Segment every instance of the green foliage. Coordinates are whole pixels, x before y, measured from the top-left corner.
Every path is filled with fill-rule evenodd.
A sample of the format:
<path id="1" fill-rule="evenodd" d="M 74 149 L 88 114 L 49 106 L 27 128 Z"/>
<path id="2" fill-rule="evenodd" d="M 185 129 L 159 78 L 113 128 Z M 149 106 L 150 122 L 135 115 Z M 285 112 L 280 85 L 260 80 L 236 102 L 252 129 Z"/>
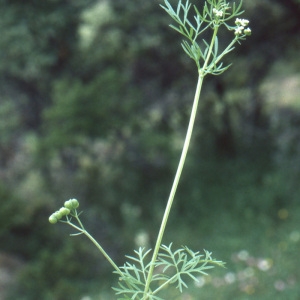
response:
<path id="1" fill-rule="evenodd" d="M 220 60 L 227 54 L 233 50 L 233 44 L 246 38 L 244 37 L 251 34 L 251 30 L 244 27 L 248 25 L 249 21 L 247 20 L 236 19 L 235 24 L 237 26 L 230 26 L 227 22 L 233 18 L 235 18 L 241 14 L 240 9 L 242 4 L 242 0 L 237 8 L 234 2 L 232 8 L 226 1 L 207 1 L 205 2 L 202 14 L 194 6 L 196 15 L 193 17 L 196 22 L 195 26 L 188 18 L 189 11 L 191 7 L 191 5 L 188 0 L 184 6 L 180 0 L 175 11 L 167 0 L 165 0 L 165 6 L 162 7 L 179 26 L 169 25 L 175 30 L 184 36 L 189 41 L 188 43 L 185 39 L 182 44 L 183 49 L 189 57 L 195 61 L 198 69 L 203 75 L 208 74 L 218 75 L 227 70 L 229 66 L 223 68 L 221 63 L 217 65 Z M 223 25 L 229 30 L 235 30 L 235 34 L 236 38 L 222 51 L 219 54 L 217 33 L 219 29 Z M 211 38 L 211 43 L 202 38 L 203 45 L 202 48 L 196 40 L 208 29 L 212 29 L 214 33 Z"/>
<path id="2" fill-rule="evenodd" d="M 0 106 L 0 146 L 3 150 L 10 145 L 14 137 L 16 136 L 21 122 L 20 121 L 21 117 L 18 111 L 17 106 L 14 102 L 10 101 L 9 97 L 5 97 L 5 95 L 4 94 L 1 100 L 2 100 Z"/>
<path id="3" fill-rule="evenodd" d="M 183 47 L 186 53 L 195 60 L 199 74 L 195 95 L 186 136 L 182 150 L 182 152 L 161 223 L 158 235 L 150 262 L 144 267 L 144 259 L 149 252 L 147 251 L 144 256 L 142 247 L 138 251 L 141 269 L 139 270 L 133 265 L 129 263 L 125 264 L 123 268 L 119 268 L 104 249 L 85 229 L 79 217 L 76 208 L 69 209 L 69 204 L 72 200 L 65 202 L 65 207 L 61 208 L 49 217 L 49 222 L 54 224 L 60 221 L 69 225 L 78 231 L 75 235 L 83 234 L 89 238 L 124 281 L 126 285 L 119 284 L 120 288 L 116 289 L 117 293 L 126 296 L 121 299 L 151 299 L 156 300 L 161 299 L 154 295 L 163 287 L 169 283 L 177 283 L 177 288 L 182 292 L 183 287 L 188 287 L 182 278 L 183 274 L 188 276 L 196 281 L 195 273 L 200 273 L 204 274 L 204 270 L 211 268 L 206 266 L 207 262 L 211 262 L 210 253 L 206 252 L 206 259 L 202 260 L 200 255 L 186 248 L 180 249 L 172 253 L 171 246 L 167 247 L 162 245 L 162 240 L 174 199 L 175 195 L 187 154 L 192 135 L 199 100 L 203 81 L 205 75 L 210 74 L 218 75 L 224 72 L 228 67 L 221 68 L 222 64 L 216 65 L 223 57 L 233 49 L 233 45 L 240 40 L 242 40 L 251 33 L 250 29 L 244 27 L 248 25 L 249 21 L 244 19 L 236 19 L 235 23 L 237 27 L 231 27 L 225 23 L 228 20 L 239 15 L 239 9 L 234 6 L 231 14 L 226 12 L 229 8 L 228 4 L 224 1 L 212 2 L 208 1 L 210 8 L 205 3 L 203 15 L 200 15 L 196 8 L 197 17 L 195 17 L 197 24 L 197 29 L 193 27 L 189 21 L 187 21 L 187 16 L 190 6 L 187 0 L 185 8 L 179 0 L 176 16 L 169 2 L 165 0 L 166 7 L 162 7 L 180 24 L 180 28 L 172 27 L 190 39 L 192 47 L 186 42 Z M 235 30 L 235 37 L 223 52 L 218 53 L 218 42 L 217 35 L 219 27 L 223 24 L 230 30 Z M 204 40 L 206 49 L 203 53 L 195 40 L 201 32 L 200 27 L 204 21 L 210 23 L 205 29 L 211 27 L 213 32 L 210 44 Z M 150 287 L 152 282 L 157 280 L 164 280 L 165 282 L 152 292 Z M 154 275 L 155 268 L 164 264 L 164 270 L 158 276 Z M 169 277 L 164 273 L 171 268 L 175 270 L 175 274 Z M 179 16 L 181 7 L 184 12 L 183 22 Z M 71 221 L 74 217 L 78 224 L 77 226 Z M 190 255 L 189 260 L 187 260 L 188 256 L 183 252 L 185 251 Z M 66 221 L 61 221 L 62 217 L 66 217 Z M 144 282 L 140 281 L 142 273 Z M 202 262 L 202 267 L 197 265 Z M 203 59 L 203 65 L 199 60 Z M 131 257 L 130 260 L 137 260 Z M 189 25 L 190 30 L 186 29 Z M 215 262 L 221 265 L 221 262 Z M 134 278 L 131 272 L 135 274 Z M 78 204 L 77 200 L 73 200 Z"/>
<path id="4" fill-rule="evenodd" d="M 79 80 L 68 79 L 59 81 L 55 86 L 53 95 L 54 103 L 50 108 L 45 110 L 45 128 L 48 133 L 46 142 L 48 149 L 66 146 L 75 145 L 82 141 L 85 137 L 96 138 L 106 138 L 109 134 L 121 131 L 126 124 L 127 117 L 130 111 L 134 110 L 139 105 L 137 97 L 139 95 L 132 89 L 126 89 L 126 82 L 116 70 L 109 69 L 102 72 L 92 81 L 88 83 L 83 82 Z M 60 128 L 59 133 L 54 129 Z"/>
<path id="5" fill-rule="evenodd" d="M 161 245 L 162 252 L 158 254 L 158 266 L 163 266 L 164 268 L 163 272 L 170 271 L 174 274 L 163 277 L 166 282 L 168 281 L 171 283 L 177 283 L 176 289 L 177 287 L 181 293 L 184 289 L 188 287 L 184 280 L 183 281 L 183 276 L 189 277 L 195 281 L 197 281 L 196 275 L 202 274 L 203 275 L 207 275 L 206 270 L 213 268 L 213 265 L 224 266 L 224 262 L 213 260 L 210 253 L 204 250 L 205 256 L 193 251 L 186 247 L 180 248 L 173 252 L 171 248 L 171 243 L 169 246 Z"/>
<path id="6" fill-rule="evenodd" d="M 42 5 L 34 0 L 25 2 L 20 1 L 12 3 L 11 1 L 1 1 L 0 5 L 2 34 L 0 40 L 0 47 L 5 55 L 1 55 L 0 62 L 0 72 L 21 79 L 28 81 L 40 81 L 47 78 L 49 74 L 47 71 L 51 68 L 60 67 L 59 64 L 66 62 L 73 49 L 76 44 L 76 28 L 79 22 L 78 13 L 90 4 L 93 1 L 78 1 L 75 3 L 69 3 L 66 1 L 44 1 Z"/>
<path id="7" fill-rule="evenodd" d="M 121 0 L 101 1 L 90 7 L 91 1 L 50 1 L 1 1 L 1 56 L 0 60 L 1 162 L 1 232 L 0 237 L 1 251 L 12 252 L 24 258 L 37 276 L 22 276 L 23 283 L 28 285 L 28 289 L 16 289 L 14 299 L 32 299 L 38 289 L 38 299 L 64 297 L 73 282 L 59 282 L 63 273 L 59 264 L 54 263 L 51 276 L 56 279 L 57 285 L 35 284 L 44 280 L 49 274 L 40 252 L 47 248 L 58 257 L 64 252 L 50 247 L 60 243 L 52 226 L 43 227 L 45 220 L 61 199 L 78 195 L 85 207 L 88 228 L 108 244 L 115 257 L 121 261 L 124 248 L 132 250 L 132 243 L 138 230 L 146 230 L 151 245 L 156 234 L 154 224 L 158 223 L 172 168 L 176 162 L 189 110 L 194 79 L 189 58 L 178 52 L 178 32 L 166 30 L 167 14 L 163 15 L 158 5 L 140 0 L 125 1 Z M 187 244 L 197 249 L 214 249 L 214 254 L 228 262 L 229 269 L 235 270 L 235 263 L 229 260 L 237 247 L 246 248 L 256 257 L 264 256 L 278 245 L 286 243 L 290 233 L 297 228 L 297 216 L 289 229 L 281 225 L 298 215 L 292 205 L 297 205 L 299 169 L 297 143 L 298 122 L 297 93 L 293 107 L 287 101 L 297 78 L 298 53 L 299 3 L 295 0 L 258 1 L 245 0 L 244 5 L 254 33 L 249 42 L 239 47 L 239 56 L 229 54 L 228 61 L 235 61 L 224 77 L 207 78 L 191 153 L 180 187 L 167 236 L 168 241 Z M 85 88 L 94 84 L 102 74 L 116 82 L 116 98 L 123 99 L 124 94 L 132 96 L 116 103 L 116 107 L 133 101 L 120 123 L 121 129 L 110 122 L 112 115 L 102 115 L 100 138 L 95 138 L 88 113 L 84 113 L 86 120 L 79 120 L 86 126 L 78 138 L 76 123 L 80 112 L 69 114 L 72 119 L 65 120 L 53 106 L 69 112 L 64 95 L 71 95 L 72 86 L 83 98 L 87 93 Z M 209 298 L 267 299 L 279 297 L 295 299 L 300 292 L 288 284 L 296 271 L 297 251 L 283 252 L 278 251 L 277 262 L 279 269 L 285 270 L 283 280 L 288 287 L 282 294 L 272 287 L 276 281 L 269 273 L 259 277 L 261 294 L 248 295 L 239 289 L 240 282 L 223 288 L 215 288 L 214 279 L 206 278 L 209 283 L 202 289 L 192 287 L 180 297 Z M 263 92 L 262 83 L 268 83 L 271 76 L 277 78 L 273 92 L 268 99 Z M 220 51 L 234 33 L 222 31 L 222 38 L 217 42 Z M 85 284 L 84 270 L 77 268 L 78 279 L 75 285 Z M 69 103 L 76 103 L 77 111 L 84 108 L 73 94 Z M 74 288 L 70 294 L 74 299 L 82 297 L 82 292 Z M 86 262 L 86 269 L 93 267 L 98 260 L 96 254 L 93 260 Z M 103 84 L 109 100 L 112 91 L 105 87 L 112 83 L 105 79 Z M 290 78 L 291 69 L 287 69 L 287 57 L 293 67 L 295 78 Z M 110 299 L 115 296 L 108 292 L 95 299 Z M 88 282 L 94 281 L 96 290 L 102 289 L 102 284 L 89 277 Z M 288 220 L 279 219 L 278 214 L 288 211 Z M 164 290 L 167 299 L 177 299 L 175 295 Z M 83 31 L 88 28 L 92 34 L 89 40 Z M 88 98 L 94 100 L 101 92 L 94 88 L 95 95 Z M 89 255 L 87 245 L 80 260 Z M 115 236 L 117 247 L 106 235 Z M 77 260 L 75 252 L 73 258 L 67 257 L 68 262 Z M 64 121 L 73 130 L 64 130 Z M 287 243 L 290 250 L 299 245 Z M 204 230 L 210 238 L 205 239 L 201 234 Z M 272 67 L 275 61 L 282 62 L 276 68 Z M 190 203 L 194 209 L 190 211 L 185 203 Z M 259 226 L 254 226 L 258 220 L 264 220 Z M 173 223 L 180 231 L 173 232 Z M 62 276 L 73 278 L 71 272 Z M 114 75 L 106 76 L 112 68 Z M 101 273 L 100 279 L 110 277 Z M 38 143 L 40 151 L 33 151 Z M 105 273 L 105 265 L 98 268 Z M 49 266 L 53 261 L 44 259 Z M 194 28 L 197 21 L 191 18 Z M 200 36 L 199 45 L 204 45 Z"/>
<path id="8" fill-rule="evenodd" d="M 99 269 L 104 267 L 95 262 L 95 252 L 89 251 L 85 244 L 80 241 L 71 240 L 65 241 L 58 236 L 55 236 L 55 239 L 51 240 L 52 245 L 38 254 L 38 259 L 23 267 L 18 276 L 18 282 L 10 292 L 8 299 L 15 299 L 17 298 L 25 300 L 34 299 L 56 299 L 61 300 L 66 299 L 66 294 L 73 299 L 79 299 L 79 295 L 83 295 L 92 286 L 88 284 L 96 274 L 100 277 Z M 59 274 L 59 276 L 53 276 L 53 274 Z"/>
<path id="9" fill-rule="evenodd" d="M 159 291 L 172 284 L 176 285 L 177 290 L 178 288 L 181 293 L 183 289 L 188 287 L 183 277 L 192 278 L 190 279 L 197 281 L 196 275 L 203 274 L 207 275 L 205 270 L 213 268 L 213 265 L 223 265 L 223 263 L 212 259 L 209 252 L 205 251 L 205 256 L 193 251 L 186 247 L 181 248 L 174 251 L 172 249 L 172 243 L 168 246 L 164 245 L 161 246 L 161 251 L 158 256 L 158 259 L 155 263 L 155 269 L 163 268 L 162 272 L 158 271 L 153 277 L 153 283 L 160 283 L 155 286 L 157 287 L 152 287 L 152 291 L 148 295 L 149 299 L 157 300 L 161 300 L 163 299 L 156 295 Z M 145 286 L 151 262 L 148 257 L 150 250 L 145 251 L 145 248 L 139 248 L 135 253 L 137 257 L 129 256 L 125 256 L 134 263 L 126 262 L 122 268 L 123 274 L 119 279 L 118 285 L 119 283 L 120 288 L 114 288 L 117 295 L 121 295 L 125 298 L 117 298 L 120 299 L 142 299 Z"/>
<path id="10" fill-rule="evenodd" d="M 15 226 L 21 221 L 19 204 L 18 206 L 19 201 L 7 187 L 2 184 L 0 184 L 0 197 L 1 201 L 0 220 L 0 237 L 8 235 L 11 228 L 11 227 Z"/>

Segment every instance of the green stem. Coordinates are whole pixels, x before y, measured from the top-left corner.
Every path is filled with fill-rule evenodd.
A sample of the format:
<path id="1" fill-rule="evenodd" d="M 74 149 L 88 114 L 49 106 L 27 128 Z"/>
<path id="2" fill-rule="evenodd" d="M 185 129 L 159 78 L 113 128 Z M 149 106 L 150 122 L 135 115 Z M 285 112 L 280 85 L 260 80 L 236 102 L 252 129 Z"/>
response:
<path id="1" fill-rule="evenodd" d="M 201 71 L 203 73 L 203 77 L 204 77 L 206 73 L 206 69 L 209 62 L 213 47 L 214 47 L 215 42 L 217 34 L 219 28 L 217 25 L 214 29 L 213 35 L 211 41 L 209 49 L 205 59 L 204 65 L 202 66 Z"/>
<path id="2" fill-rule="evenodd" d="M 107 253 L 93 237 L 84 229 L 80 220 L 77 215 L 75 217 L 79 224 L 80 224 L 81 228 L 70 222 L 72 221 L 69 220 L 65 222 L 68 224 L 79 231 L 80 232 L 88 237 L 92 242 L 104 256 L 117 272 L 120 276 L 121 276 L 125 275 L 123 273 L 110 257 Z"/>
<path id="3" fill-rule="evenodd" d="M 233 46 L 238 40 L 238 37 L 236 37 L 236 38 L 232 40 L 232 41 L 226 48 L 218 57 L 214 62 L 214 64 L 216 64 L 228 53 L 232 50 L 234 49 Z"/>
<path id="4" fill-rule="evenodd" d="M 158 235 L 155 246 L 148 275 L 145 286 L 143 300 L 147 300 L 154 269 L 160 246 L 161 246 L 162 240 L 168 219 L 171 209 L 177 188 L 181 175 L 187 154 L 190 142 L 195 121 L 196 114 L 199 101 L 203 80 L 206 74 L 205 70 L 209 62 L 209 61 L 218 31 L 218 26 L 216 26 L 213 33 L 212 39 L 210 45 L 203 67 L 200 69 L 198 69 L 199 75 L 192 109 L 189 123 L 186 136 L 178 166 L 169 197 L 164 214 Z"/>
<path id="5" fill-rule="evenodd" d="M 155 290 L 151 293 L 154 295 L 158 293 L 159 291 L 163 289 L 171 283 L 175 281 L 172 281 L 176 278 L 177 274 L 174 275 L 162 284 Z"/>
<path id="6" fill-rule="evenodd" d="M 190 142 L 195 121 L 196 114 L 199 101 L 204 76 L 199 69 L 199 74 L 197 86 L 196 90 L 192 109 L 189 123 L 185 140 L 183 148 L 178 166 L 171 190 L 162 221 L 156 242 L 151 262 L 151 264 L 147 278 L 144 291 L 144 295 L 143 299 L 146 300 L 148 299 L 147 293 L 148 293 L 153 274 L 155 264 L 166 226 L 177 188 L 185 161 Z"/>
<path id="7" fill-rule="evenodd" d="M 125 275 L 123 273 L 110 257 L 106 252 L 100 245 L 87 231 L 83 230 L 82 232 L 91 240 L 98 249 L 104 256 L 113 267 L 120 276 L 121 276 Z"/>

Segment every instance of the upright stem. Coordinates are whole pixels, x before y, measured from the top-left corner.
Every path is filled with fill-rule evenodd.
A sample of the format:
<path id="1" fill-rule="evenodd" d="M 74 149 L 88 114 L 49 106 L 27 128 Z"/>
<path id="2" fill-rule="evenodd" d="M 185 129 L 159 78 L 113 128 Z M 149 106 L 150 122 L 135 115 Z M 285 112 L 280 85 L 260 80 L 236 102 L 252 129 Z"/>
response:
<path id="1" fill-rule="evenodd" d="M 145 286 L 144 293 L 142 300 L 147 300 L 149 295 L 148 295 L 155 265 L 155 262 L 157 258 L 160 246 L 161 246 L 162 240 L 166 226 L 173 202 L 177 188 L 181 175 L 190 143 L 191 138 L 196 116 L 197 109 L 200 97 L 203 80 L 206 74 L 206 68 L 209 62 L 216 37 L 218 30 L 218 26 L 215 26 L 209 49 L 202 67 L 198 69 L 198 80 L 194 100 L 189 123 L 180 159 L 169 197 L 165 210 L 164 214 L 158 235 L 155 246 L 148 275 Z"/>
<path id="2" fill-rule="evenodd" d="M 180 159 L 169 197 L 161 224 L 153 254 L 149 271 L 145 287 L 144 292 L 143 300 L 148 300 L 148 294 L 147 296 L 149 290 L 155 264 L 166 226 L 169 215 L 177 188 L 185 161 L 190 142 L 195 121 L 196 114 L 200 96 L 204 75 L 199 71 L 198 81 L 195 94 L 192 110 L 188 127 L 185 140 Z"/>

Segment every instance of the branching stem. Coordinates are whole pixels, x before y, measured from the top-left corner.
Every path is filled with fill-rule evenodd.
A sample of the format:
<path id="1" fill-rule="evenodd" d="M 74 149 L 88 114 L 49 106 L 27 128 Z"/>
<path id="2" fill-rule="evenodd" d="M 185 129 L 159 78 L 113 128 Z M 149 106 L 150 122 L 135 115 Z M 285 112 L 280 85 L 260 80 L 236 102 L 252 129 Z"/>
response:
<path id="1" fill-rule="evenodd" d="M 197 110 L 198 105 L 200 97 L 203 80 L 206 74 L 205 70 L 209 62 L 212 51 L 217 34 L 218 30 L 218 26 L 216 26 L 213 34 L 211 42 L 206 59 L 202 68 L 198 70 L 198 80 L 194 99 L 188 127 L 181 155 L 175 176 L 168 200 L 158 235 L 155 246 L 147 279 L 145 286 L 144 292 L 144 296 L 142 300 L 148 300 L 148 293 L 150 288 L 150 284 L 152 280 L 155 263 L 157 258 L 168 219 L 174 199 L 183 168 L 185 162 L 191 139 L 195 121 Z"/>
<path id="2" fill-rule="evenodd" d="M 143 282 L 140 279 L 140 271 L 133 265 L 127 264 L 120 268 L 117 266 L 108 254 L 101 246 L 85 229 L 76 210 L 80 203 L 75 199 L 71 199 L 65 202 L 64 206 L 60 210 L 53 213 L 49 218 L 49 222 L 54 224 L 58 221 L 68 224 L 79 231 L 75 235 L 84 234 L 99 250 L 125 282 L 128 288 L 124 288 L 123 284 L 120 284 L 121 289 L 115 289 L 118 294 L 125 293 L 134 295 L 132 299 L 149 300 L 164 287 L 173 281 L 176 275 L 166 281 L 153 291 L 150 286 L 153 279 L 154 267 L 160 265 L 158 257 L 160 248 L 162 247 L 162 241 L 168 220 L 187 155 L 190 144 L 198 107 L 204 77 L 208 74 L 218 75 L 224 72 L 230 66 L 222 67 L 222 63 L 217 65 L 224 56 L 234 49 L 233 45 L 251 34 L 251 29 L 247 27 L 249 20 L 236 18 L 234 26 L 229 26 L 226 21 L 241 14 L 240 9 L 242 4 L 242 0 L 237 8 L 233 3 L 232 13 L 226 12 L 230 7 L 228 3 L 224 0 L 206 0 L 202 16 L 195 6 L 196 15 L 195 17 L 196 26 L 187 19 L 188 13 L 191 6 L 187 0 L 185 5 L 179 0 L 176 12 L 169 3 L 168 0 L 165 0 L 165 6 L 160 5 L 180 26 L 170 26 L 189 40 L 183 41 L 182 46 L 187 55 L 195 61 L 198 71 L 198 79 L 189 122 L 179 162 L 166 206 L 156 241 L 150 264 L 145 266 L 143 260 L 143 250 L 139 250 L 140 256 L 140 267 L 142 272 Z M 234 30 L 235 37 L 227 47 L 219 54 L 217 35 L 220 25 L 224 25 L 230 30 Z M 205 52 L 196 41 L 200 33 L 210 28 L 214 31 L 209 45 L 204 39 Z M 207 269 L 208 258 L 211 254 L 206 252 L 206 259 L 198 261 L 196 263 L 203 263 L 202 269 L 197 271 Z M 177 262 L 173 260 L 176 274 L 180 274 Z M 133 278 L 131 283 L 129 274 L 133 271 L 137 278 Z M 187 249 L 188 252 L 194 260 L 196 254 Z M 73 216 L 79 223 L 76 225 L 71 222 Z M 216 264 L 223 265 L 221 261 L 209 261 Z M 202 23 L 208 23 L 206 27 L 200 30 Z M 144 289 L 137 285 L 137 281 L 141 286 L 145 283 Z M 61 220 L 62 216 L 66 216 L 66 221 Z M 145 255 L 151 252 L 148 250 Z M 180 255 L 179 259 L 184 260 Z M 180 282 L 180 292 L 182 285 Z M 194 278 L 190 273 L 190 277 Z"/>

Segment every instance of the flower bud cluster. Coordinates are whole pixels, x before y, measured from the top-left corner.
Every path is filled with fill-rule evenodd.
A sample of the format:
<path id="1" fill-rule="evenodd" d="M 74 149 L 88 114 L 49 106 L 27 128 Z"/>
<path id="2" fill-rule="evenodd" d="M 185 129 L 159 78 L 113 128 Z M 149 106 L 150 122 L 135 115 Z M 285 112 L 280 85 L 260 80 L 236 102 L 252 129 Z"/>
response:
<path id="1" fill-rule="evenodd" d="M 237 35 L 238 36 L 243 34 L 248 36 L 251 35 L 251 29 L 249 27 L 245 28 L 249 23 L 249 20 L 245 19 L 236 18 L 235 24 L 238 26 L 235 29 L 235 35 Z"/>
<path id="2" fill-rule="evenodd" d="M 78 200 L 74 199 L 70 199 L 64 203 L 64 207 L 62 207 L 57 211 L 50 215 L 52 216 L 49 217 L 49 221 L 51 224 L 55 224 L 61 219 L 65 216 L 69 215 L 72 209 L 73 210 L 80 206 Z"/>

